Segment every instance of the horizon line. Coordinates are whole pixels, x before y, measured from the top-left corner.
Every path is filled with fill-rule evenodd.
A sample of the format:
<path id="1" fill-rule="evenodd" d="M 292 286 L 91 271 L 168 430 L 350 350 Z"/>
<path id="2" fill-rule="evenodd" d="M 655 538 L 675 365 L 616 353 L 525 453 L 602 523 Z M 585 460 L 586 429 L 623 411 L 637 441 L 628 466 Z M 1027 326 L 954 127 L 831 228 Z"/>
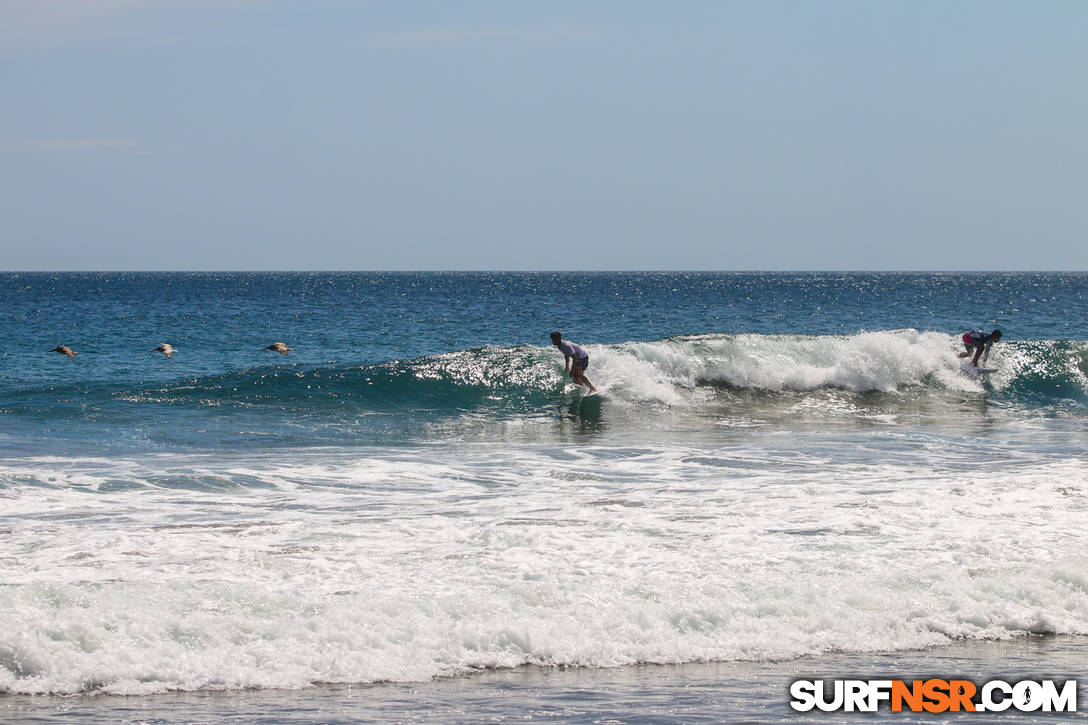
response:
<path id="1" fill-rule="evenodd" d="M 1052 274 L 1079 274 L 1088 273 L 1088 269 L 902 269 L 856 269 L 834 268 L 790 269 L 604 269 L 361 269 L 225 269 L 14 269 L 0 270 L 0 274 L 262 274 L 459 274 L 703 274 L 800 274 L 823 273 L 872 274 L 1008 274 L 1029 273 Z"/>

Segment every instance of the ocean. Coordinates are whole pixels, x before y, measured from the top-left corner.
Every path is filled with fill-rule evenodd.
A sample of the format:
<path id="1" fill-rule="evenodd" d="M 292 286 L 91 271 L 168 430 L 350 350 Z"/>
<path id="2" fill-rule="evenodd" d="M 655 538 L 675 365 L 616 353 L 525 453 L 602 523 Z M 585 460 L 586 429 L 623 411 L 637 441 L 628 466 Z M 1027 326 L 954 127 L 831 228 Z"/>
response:
<path id="1" fill-rule="evenodd" d="M 799 720 L 787 705 L 788 680 L 816 673 L 1083 677 L 1088 645 L 1088 274 L 1035 273 L 4 273 L 0 277 L 0 720 L 215 722 L 481 721 L 690 722 Z M 563 373 L 563 357 L 547 340 L 552 329 L 586 348 L 599 396 L 588 399 Z M 968 329 L 1004 330 L 981 377 L 962 369 L 960 335 Z M 172 361 L 151 350 L 161 342 L 177 348 Z M 287 356 L 263 348 L 276 340 L 293 348 Z M 62 343 L 76 351 L 76 361 L 50 351 Z"/>

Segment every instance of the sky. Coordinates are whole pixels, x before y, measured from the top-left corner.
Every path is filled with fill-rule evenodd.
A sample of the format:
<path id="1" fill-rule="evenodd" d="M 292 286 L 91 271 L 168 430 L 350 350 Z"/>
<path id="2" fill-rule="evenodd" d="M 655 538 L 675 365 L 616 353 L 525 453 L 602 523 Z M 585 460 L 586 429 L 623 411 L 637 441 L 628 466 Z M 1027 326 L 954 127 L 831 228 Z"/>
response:
<path id="1" fill-rule="evenodd" d="M 1088 4 L 1080 0 L 746 0 L 515 2 L 508 0 L 0 0 L 0 270 L 1088 270 Z"/>

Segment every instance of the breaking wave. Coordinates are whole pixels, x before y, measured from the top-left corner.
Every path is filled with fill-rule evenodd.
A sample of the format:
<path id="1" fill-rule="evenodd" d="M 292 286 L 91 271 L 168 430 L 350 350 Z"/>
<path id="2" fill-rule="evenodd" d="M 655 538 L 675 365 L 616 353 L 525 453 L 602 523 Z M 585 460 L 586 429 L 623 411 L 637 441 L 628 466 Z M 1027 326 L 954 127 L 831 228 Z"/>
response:
<path id="1" fill-rule="evenodd" d="M 1015 410 L 1018 418 L 1058 415 L 1082 418 L 1088 408 L 1088 345 L 1081 341 L 1035 341 L 1003 343 L 995 347 L 988 363 L 997 371 L 981 377 L 964 368 L 954 337 L 908 329 L 841 335 L 698 335 L 610 345 L 589 345 L 589 378 L 602 389 L 601 404 L 582 402 L 580 389 L 564 375 L 561 356 L 553 349 L 533 346 L 476 348 L 373 365 L 291 363 L 247 369 L 162 384 L 89 383 L 18 391 L 0 405 L 11 425 L 11 439 L 23 445 L 48 430 L 97 447 L 102 445 L 173 450 L 176 446 L 239 445 L 351 445 L 478 438 L 496 434 L 526 441 L 550 438 L 554 432 L 533 425 L 571 416 L 618 430 L 677 428 L 707 432 L 750 425 L 778 427 L 902 420 L 902 416 L 957 425 L 978 419 L 979 407 Z"/>
<path id="2" fill-rule="evenodd" d="M 996 346 L 988 364 L 998 370 L 982 380 L 965 369 L 953 337 L 939 333 L 896 329 L 839 336 L 771 335 L 704 335 L 586 347 L 591 356 L 589 375 L 611 399 L 639 403 L 654 402 L 680 406 L 698 401 L 690 393 L 704 388 L 765 393 L 803 393 L 828 389 L 856 393 L 893 393 L 916 389 L 1003 392 L 1038 400 L 1065 398 L 1083 401 L 1088 390 L 1088 346 L 1083 342 L 1045 341 L 1008 343 Z M 151 389 L 126 391 L 115 396 L 128 400 L 186 405 L 239 406 L 284 403 L 300 406 L 354 407 L 399 410 L 462 410 L 488 406 L 511 411 L 539 406 L 573 389 L 563 373 L 561 358 L 553 349 L 525 346 L 513 348 L 477 348 L 369 366 L 321 367 L 294 366 L 252 369 Z"/>

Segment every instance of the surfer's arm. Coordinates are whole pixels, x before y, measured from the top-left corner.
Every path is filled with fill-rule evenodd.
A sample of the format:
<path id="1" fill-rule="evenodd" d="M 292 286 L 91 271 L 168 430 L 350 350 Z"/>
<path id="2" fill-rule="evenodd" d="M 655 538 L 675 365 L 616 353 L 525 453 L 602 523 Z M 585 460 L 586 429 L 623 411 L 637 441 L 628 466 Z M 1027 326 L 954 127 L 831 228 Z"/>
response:
<path id="1" fill-rule="evenodd" d="M 985 347 L 984 345 L 979 345 L 977 348 L 972 360 L 972 364 L 974 367 L 978 367 L 978 362 L 981 355 Z"/>
<path id="2" fill-rule="evenodd" d="M 568 354 L 564 354 L 564 360 L 565 372 L 570 372 L 570 366 L 571 358 Z"/>

